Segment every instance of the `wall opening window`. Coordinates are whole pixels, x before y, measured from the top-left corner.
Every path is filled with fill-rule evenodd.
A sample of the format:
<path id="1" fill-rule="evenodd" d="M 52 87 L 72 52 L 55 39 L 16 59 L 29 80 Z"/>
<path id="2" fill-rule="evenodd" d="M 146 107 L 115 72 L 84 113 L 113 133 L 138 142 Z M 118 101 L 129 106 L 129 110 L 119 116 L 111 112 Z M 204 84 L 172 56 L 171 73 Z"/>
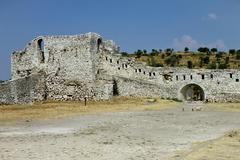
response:
<path id="1" fill-rule="evenodd" d="M 193 76 L 191 74 L 190 77 L 191 81 L 193 78 Z"/>
<path id="2" fill-rule="evenodd" d="M 230 73 L 230 78 L 232 78 L 232 73 Z"/>
<path id="3" fill-rule="evenodd" d="M 239 79 L 236 79 L 236 82 L 239 82 Z"/>
<path id="4" fill-rule="evenodd" d="M 38 47 L 42 52 L 44 49 L 44 41 L 41 39 L 40 38 L 37 42 L 38 46 Z"/>
<path id="5" fill-rule="evenodd" d="M 117 64 L 119 64 L 119 61 L 117 61 Z"/>
<path id="6" fill-rule="evenodd" d="M 100 45 L 102 44 L 102 40 L 99 38 L 97 41 L 97 49 L 99 52 Z"/>
<path id="7" fill-rule="evenodd" d="M 187 79 L 186 78 L 185 74 L 184 76 L 183 74 L 183 80 Z"/>
<path id="8" fill-rule="evenodd" d="M 206 76 L 202 75 L 202 79 L 205 79 L 205 77 Z"/>
<path id="9" fill-rule="evenodd" d="M 110 63 L 112 63 L 112 59 L 110 59 Z"/>
<path id="10" fill-rule="evenodd" d="M 106 58 L 106 62 L 108 60 L 107 56 Z"/>
<path id="11" fill-rule="evenodd" d="M 117 83 L 115 79 L 113 82 L 113 96 L 115 96 L 119 95 L 119 93 Z"/>
<path id="12" fill-rule="evenodd" d="M 138 69 L 139 72 L 141 72 L 141 69 Z"/>
<path id="13" fill-rule="evenodd" d="M 211 79 L 213 79 L 213 74 L 210 75 Z"/>
<path id="14" fill-rule="evenodd" d="M 178 75 L 176 75 L 176 79 L 178 82 Z"/>
<path id="15" fill-rule="evenodd" d="M 151 76 L 151 72 L 149 72 L 149 76 Z"/>
<path id="16" fill-rule="evenodd" d="M 153 74 L 154 77 L 156 75 L 154 71 Z"/>
<path id="17" fill-rule="evenodd" d="M 37 42 L 38 47 L 39 51 L 39 55 L 40 63 L 44 63 L 45 62 L 44 49 L 44 41 L 41 39 L 40 38 Z"/>

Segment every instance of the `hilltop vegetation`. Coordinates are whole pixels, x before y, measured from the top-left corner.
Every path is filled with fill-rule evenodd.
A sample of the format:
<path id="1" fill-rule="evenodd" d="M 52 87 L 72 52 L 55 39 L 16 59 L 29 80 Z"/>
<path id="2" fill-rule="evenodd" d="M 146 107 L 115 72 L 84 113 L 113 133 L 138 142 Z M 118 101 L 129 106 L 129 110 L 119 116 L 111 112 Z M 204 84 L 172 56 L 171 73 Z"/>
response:
<path id="1" fill-rule="evenodd" d="M 146 62 L 148 66 L 159 67 L 182 67 L 193 68 L 200 69 L 198 68 L 211 69 L 240 69 L 240 48 L 239 50 L 233 49 L 231 49 L 227 52 L 219 51 L 215 48 L 210 49 L 206 47 L 202 47 L 198 48 L 198 51 L 194 52 L 190 52 L 188 48 L 187 47 L 181 52 L 176 52 L 172 49 L 170 48 L 163 50 L 152 49 L 151 53 L 146 51 L 147 50 L 139 50 L 135 51 L 132 55 L 126 52 L 122 52 L 122 56 L 132 57 L 136 59 L 137 61 Z"/>

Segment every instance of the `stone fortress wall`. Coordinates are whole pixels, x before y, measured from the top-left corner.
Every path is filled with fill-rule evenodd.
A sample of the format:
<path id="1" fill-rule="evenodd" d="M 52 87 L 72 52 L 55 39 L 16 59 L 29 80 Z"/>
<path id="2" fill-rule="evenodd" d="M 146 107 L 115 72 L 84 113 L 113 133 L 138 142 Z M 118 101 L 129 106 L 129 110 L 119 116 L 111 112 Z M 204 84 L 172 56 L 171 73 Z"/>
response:
<path id="1" fill-rule="evenodd" d="M 101 36 L 95 33 L 86 33 L 88 34 L 69 36 L 41 36 L 31 41 L 23 51 L 13 53 L 11 59 L 11 67 L 12 79 L 0 85 L 0 103 L 27 103 L 35 101 L 50 100 L 83 100 L 86 96 L 88 99 L 101 100 L 111 99 L 114 95 L 130 97 L 156 97 L 187 100 L 197 100 L 215 102 L 231 102 L 240 101 L 240 70 L 215 70 L 178 68 L 154 67 L 146 66 L 146 64 L 138 62 L 131 58 L 121 56 L 118 46 L 112 41 L 104 41 Z"/>

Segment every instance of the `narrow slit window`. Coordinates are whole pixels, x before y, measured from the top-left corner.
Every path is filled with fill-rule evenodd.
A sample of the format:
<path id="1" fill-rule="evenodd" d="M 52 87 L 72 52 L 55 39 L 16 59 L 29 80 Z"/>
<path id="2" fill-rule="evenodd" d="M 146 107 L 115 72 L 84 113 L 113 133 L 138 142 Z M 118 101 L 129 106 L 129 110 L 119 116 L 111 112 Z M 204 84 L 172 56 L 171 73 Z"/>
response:
<path id="1" fill-rule="evenodd" d="M 44 47 L 44 43 L 43 39 L 39 39 L 37 42 L 40 53 L 39 54 L 40 62 L 43 63 L 45 62 Z"/>
<path id="2" fill-rule="evenodd" d="M 97 49 L 99 52 L 100 45 L 102 44 L 102 40 L 99 38 L 97 41 Z"/>
<path id="3" fill-rule="evenodd" d="M 193 76 L 191 74 L 190 77 L 191 81 L 193 78 Z"/>
<path id="4" fill-rule="evenodd" d="M 187 79 L 186 78 L 185 74 L 184 76 L 183 74 L 183 80 Z"/>
<path id="5" fill-rule="evenodd" d="M 176 79 L 178 82 L 178 75 L 176 75 Z"/>
<path id="6" fill-rule="evenodd" d="M 203 81 L 205 78 L 205 76 L 203 74 L 202 77 Z"/>

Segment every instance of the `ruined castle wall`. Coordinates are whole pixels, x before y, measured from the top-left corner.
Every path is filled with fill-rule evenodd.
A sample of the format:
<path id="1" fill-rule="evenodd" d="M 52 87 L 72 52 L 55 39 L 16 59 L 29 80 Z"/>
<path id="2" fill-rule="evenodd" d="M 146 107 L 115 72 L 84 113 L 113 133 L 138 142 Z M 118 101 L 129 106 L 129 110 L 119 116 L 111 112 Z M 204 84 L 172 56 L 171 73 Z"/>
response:
<path id="1" fill-rule="evenodd" d="M 91 42 L 94 41 L 91 37 L 84 35 L 81 36 L 71 37 L 68 38 L 64 37 L 63 38 L 59 37 L 48 37 L 46 40 L 46 52 L 49 56 L 48 60 L 47 61 L 47 69 L 46 67 L 47 74 L 50 74 L 55 73 L 60 76 L 64 79 L 76 80 L 83 81 L 87 82 L 96 80 L 95 79 L 95 69 L 93 65 L 94 57 L 96 53 L 97 52 L 92 49 L 97 48 L 96 41 L 95 43 Z M 96 45 L 96 46 L 92 47 L 92 45 Z"/>
<path id="2" fill-rule="evenodd" d="M 45 79 L 43 75 L 31 75 L 33 76 L 18 79 L 16 80 L 8 81 L 4 83 L 0 84 L 0 103 L 3 104 L 19 104 L 28 103 L 36 101 L 41 101 L 45 99 L 46 92 L 45 83 Z"/>
<path id="3" fill-rule="evenodd" d="M 114 77 L 114 81 L 116 82 L 116 89 L 115 93 L 118 95 L 126 97 L 143 97 L 160 98 L 158 97 L 165 98 L 163 97 L 164 93 L 164 88 L 161 88 L 155 84 L 145 82 L 141 81 L 128 79 L 121 77 Z"/>
<path id="4" fill-rule="evenodd" d="M 72 36 L 45 36 L 39 37 L 35 39 L 26 47 L 24 51 L 19 52 L 15 52 L 12 56 L 12 79 L 15 79 L 23 77 L 28 75 L 20 74 L 23 73 L 28 72 L 28 74 L 35 73 L 39 71 L 43 71 L 47 74 L 55 73 L 60 74 L 63 78 L 84 80 L 89 81 L 94 80 L 95 72 L 93 67 L 94 55 L 93 54 L 97 52 L 97 38 L 100 37 L 96 34 L 84 34 L 86 35 Z"/>
<path id="5" fill-rule="evenodd" d="M 44 37 L 40 37 L 33 40 L 29 43 L 28 44 L 24 50 L 16 52 L 13 52 L 11 58 L 11 73 L 12 79 L 16 79 L 28 76 L 33 73 L 36 73 L 41 70 L 41 65 L 44 64 L 45 59 L 44 50 L 44 40 L 43 42 Z"/>
<path id="6" fill-rule="evenodd" d="M 215 102 L 224 101 L 239 101 L 240 87 L 240 70 L 217 70 L 195 69 L 164 67 L 150 67 L 143 63 L 135 61 L 134 58 L 124 57 L 119 54 L 119 49 L 113 41 L 103 41 L 101 37 L 94 33 L 88 33 L 83 35 L 65 36 L 44 36 L 38 37 L 29 43 L 23 51 L 13 53 L 12 58 L 12 81 L 6 85 L 1 87 L 3 92 L 18 93 L 16 91 L 21 84 L 12 85 L 18 80 L 22 82 L 24 77 L 31 77 L 35 74 L 45 75 L 45 79 L 46 95 L 47 99 L 60 100 L 82 100 L 86 97 L 97 100 L 104 99 L 110 99 L 116 92 L 117 85 L 118 95 L 122 96 L 143 97 L 153 97 L 172 98 L 185 99 L 182 91 L 184 87 L 190 84 L 195 84 L 204 90 L 204 100 Z M 10 100 L 13 97 L 23 97 L 19 96 L 12 95 L 5 98 Z M 31 99 L 31 95 L 25 94 Z M 14 102 L 18 101 L 14 98 Z"/>
<path id="7" fill-rule="evenodd" d="M 215 70 L 199 69 L 175 68 L 149 67 L 142 63 L 136 62 L 130 58 L 125 58 L 118 55 L 109 54 L 105 54 L 102 58 L 103 63 L 101 65 L 104 71 L 103 73 L 112 76 L 117 76 L 126 78 L 132 80 L 131 82 L 138 81 L 154 84 L 156 89 L 157 87 L 161 91 L 151 93 L 154 95 L 162 97 L 183 99 L 183 96 L 181 94 L 181 89 L 185 86 L 189 84 L 196 84 L 201 87 L 204 91 L 204 99 L 208 101 L 214 102 L 225 101 L 239 101 L 240 87 L 240 70 Z M 132 93 L 134 88 L 141 88 L 142 85 L 136 86 L 129 82 L 129 84 L 125 81 L 125 90 L 124 88 L 125 94 Z M 145 87 L 145 92 L 152 91 L 151 87 L 147 88 Z M 142 94 L 136 92 L 136 97 Z"/>
<path id="8" fill-rule="evenodd" d="M 101 92 L 105 92 L 108 90 L 105 88 L 109 88 L 107 84 L 99 86 L 96 82 L 96 76 L 98 69 L 99 58 L 103 43 L 101 38 L 98 34 L 90 33 L 88 34 L 72 36 L 42 36 L 35 39 L 26 47 L 24 51 L 13 54 L 12 59 L 12 69 L 13 79 L 17 79 L 23 77 L 29 76 L 33 73 L 42 73 L 46 74 L 46 86 L 48 91 L 47 95 L 48 99 L 65 100 L 69 99 L 80 100 L 87 96 L 90 99 L 98 98 L 101 99 L 106 99 L 106 95 L 101 94 Z M 106 49 L 113 49 L 110 42 L 104 42 Z M 19 60 L 19 56 L 26 57 Z"/>

